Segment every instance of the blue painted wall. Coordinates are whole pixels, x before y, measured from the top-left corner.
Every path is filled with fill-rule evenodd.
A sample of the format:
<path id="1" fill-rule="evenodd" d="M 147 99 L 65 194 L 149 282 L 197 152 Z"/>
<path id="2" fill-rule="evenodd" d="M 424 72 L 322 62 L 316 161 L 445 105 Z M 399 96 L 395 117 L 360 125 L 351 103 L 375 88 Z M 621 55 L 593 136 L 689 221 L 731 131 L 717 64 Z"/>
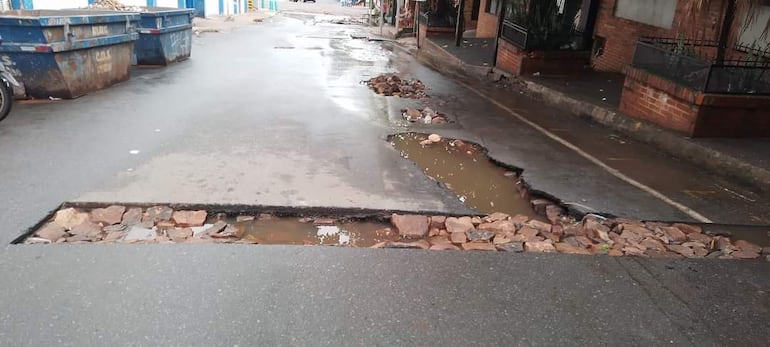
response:
<path id="1" fill-rule="evenodd" d="M 33 0 L 11 0 L 11 5 L 12 9 L 23 9 L 21 8 L 28 10 L 33 9 Z"/>

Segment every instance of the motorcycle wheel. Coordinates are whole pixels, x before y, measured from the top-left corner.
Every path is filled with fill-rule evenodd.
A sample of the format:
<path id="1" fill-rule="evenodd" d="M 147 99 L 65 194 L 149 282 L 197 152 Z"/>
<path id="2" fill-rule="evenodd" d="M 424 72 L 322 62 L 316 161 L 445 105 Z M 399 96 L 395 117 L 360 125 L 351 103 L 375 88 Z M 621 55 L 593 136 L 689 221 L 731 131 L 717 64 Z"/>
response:
<path id="1" fill-rule="evenodd" d="M 11 87 L 6 84 L 7 83 L 0 82 L 0 121 L 7 117 L 11 110 L 14 99 L 13 94 Z"/>

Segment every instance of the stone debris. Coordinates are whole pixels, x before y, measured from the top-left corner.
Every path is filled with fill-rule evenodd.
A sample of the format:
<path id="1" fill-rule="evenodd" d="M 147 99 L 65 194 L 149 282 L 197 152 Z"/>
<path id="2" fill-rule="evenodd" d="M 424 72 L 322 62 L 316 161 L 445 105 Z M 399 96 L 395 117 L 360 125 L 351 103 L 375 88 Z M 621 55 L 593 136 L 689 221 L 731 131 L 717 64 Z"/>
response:
<path id="1" fill-rule="evenodd" d="M 142 221 L 149 220 L 155 222 L 163 220 L 171 220 L 174 210 L 167 206 L 153 206 L 155 207 L 148 208 L 145 215 L 142 219 Z"/>
<path id="2" fill-rule="evenodd" d="M 403 215 L 393 214 L 391 217 L 391 222 L 396 231 L 404 238 L 423 238 L 428 236 L 430 221 L 429 217 L 418 215 Z"/>
<path id="3" fill-rule="evenodd" d="M 133 226 L 128 232 L 122 240 L 127 242 L 136 241 L 145 241 L 154 240 L 157 236 L 157 232 L 154 230 L 142 228 L 137 226 Z"/>
<path id="4" fill-rule="evenodd" d="M 34 234 L 40 238 L 45 239 L 51 242 L 57 241 L 59 239 L 66 236 L 67 234 L 65 230 L 62 226 L 57 223 L 48 223 L 40 229 Z"/>
<path id="5" fill-rule="evenodd" d="M 148 9 L 138 6 L 129 6 L 122 3 L 116 0 L 98 0 L 93 3 L 89 4 L 88 8 L 95 9 L 99 9 L 119 11 L 134 12 L 144 12 Z"/>
<path id="6" fill-rule="evenodd" d="M 143 213 L 141 208 L 130 208 L 123 214 L 121 223 L 128 226 L 132 226 L 141 223 Z"/>
<path id="7" fill-rule="evenodd" d="M 405 120 L 412 123 L 431 124 L 443 124 L 448 122 L 446 115 L 437 112 L 428 107 L 422 109 L 408 108 L 402 110 L 402 115 Z"/>
<path id="8" fill-rule="evenodd" d="M 458 218 L 454 217 L 448 217 L 445 221 L 445 226 L 447 231 L 452 234 L 457 233 L 465 233 L 475 228 L 472 222 L 470 217 L 462 217 Z"/>
<path id="9" fill-rule="evenodd" d="M 89 220 L 89 214 L 80 212 L 74 208 L 67 208 L 62 210 L 57 211 L 54 220 L 55 223 L 69 231 L 76 226 L 81 224 Z"/>
<path id="10" fill-rule="evenodd" d="M 521 253 L 519 252 L 524 252 L 524 243 L 522 242 L 509 242 L 511 243 L 500 244 L 496 245 L 497 250 L 501 251 L 512 252 Z"/>
<path id="11" fill-rule="evenodd" d="M 409 80 L 403 79 L 395 75 L 383 74 L 365 81 L 366 84 L 376 93 L 382 95 L 399 97 L 403 98 L 422 99 L 428 97 L 425 93 L 426 86 L 419 80 Z"/>
<path id="12" fill-rule="evenodd" d="M 207 216 L 207 212 L 203 210 L 196 211 L 176 211 L 173 213 L 172 220 L 176 225 L 189 227 L 194 226 L 202 226 L 205 222 Z"/>
<path id="13" fill-rule="evenodd" d="M 770 247 L 763 247 L 744 240 L 733 241 L 727 236 L 709 234 L 696 225 L 644 222 L 626 219 L 603 219 L 589 214 L 580 221 L 566 215 L 561 211 L 544 205 L 544 219 L 531 219 L 527 216 L 494 213 L 487 216 L 391 215 L 389 219 L 392 227 L 379 229 L 373 232 L 379 240 L 372 248 L 408 248 L 438 250 L 497 251 L 507 252 L 566 253 L 572 254 L 674 258 L 761 259 L 766 261 L 770 252 Z M 166 206 L 156 206 L 145 209 L 115 205 L 89 211 L 77 208 L 65 208 L 56 212 L 54 216 L 25 240 L 25 244 L 90 243 L 261 243 L 253 234 L 246 233 L 245 223 L 268 223 L 279 217 L 262 213 L 259 217 L 217 215 L 211 218 L 211 224 L 204 224 L 209 216 L 206 211 L 180 210 L 176 211 Z M 340 237 L 337 246 L 356 246 L 350 235 L 340 227 L 347 221 L 326 217 L 304 217 L 296 224 L 314 224 L 319 238 Z M 305 244 L 320 244 L 311 240 L 304 240 Z M 131 225 L 141 219 L 145 221 Z"/>
<path id="14" fill-rule="evenodd" d="M 90 217 L 91 221 L 95 223 L 102 223 L 105 225 L 110 225 L 117 224 L 121 222 L 126 208 L 122 206 L 113 205 L 106 208 L 99 208 L 92 210 Z"/>

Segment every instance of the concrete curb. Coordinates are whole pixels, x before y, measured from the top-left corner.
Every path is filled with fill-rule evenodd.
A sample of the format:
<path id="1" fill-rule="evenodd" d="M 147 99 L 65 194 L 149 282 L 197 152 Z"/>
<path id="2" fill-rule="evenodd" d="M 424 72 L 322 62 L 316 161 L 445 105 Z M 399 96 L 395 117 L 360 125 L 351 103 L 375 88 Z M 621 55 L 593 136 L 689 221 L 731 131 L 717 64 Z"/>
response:
<path id="1" fill-rule="evenodd" d="M 585 117 L 619 132 L 635 140 L 652 145 L 664 152 L 698 166 L 718 175 L 741 181 L 766 192 L 770 192 L 770 170 L 756 166 L 727 154 L 688 140 L 679 135 L 663 129 L 649 123 L 625 116 L 613 110 L 571 96 L 526 78 L 519 78 L 527 89 L 544 100 L 547 104 L 576 116 Z M 417 59 L 440 72 L 462 78 L 467 77 L 484 79 L 490 76 L 510 75 L 495 68 L 469 66 L 444 50 L 433 42 L 426 40 L 416 54 Z"/>
<path id="2" fill-rule="evenodd" d="M 525 78 L 520 78 L 528 90 L 536 94 L 549 104 L 577 116 L 587 117 L 599 123 L 624 134 L 635 140 L 650 144 L 671 155 L 689 162 L 719 175 L 740 180 L 764 191 L 770 192 L 770 170 L 755 166 L 751 164 L 724 153 L 688 140 L 679 135 L 660 128 L 650 123 L 625 116 L 615 111 L 590 102 L 578 99 L 556 90 Z"/>

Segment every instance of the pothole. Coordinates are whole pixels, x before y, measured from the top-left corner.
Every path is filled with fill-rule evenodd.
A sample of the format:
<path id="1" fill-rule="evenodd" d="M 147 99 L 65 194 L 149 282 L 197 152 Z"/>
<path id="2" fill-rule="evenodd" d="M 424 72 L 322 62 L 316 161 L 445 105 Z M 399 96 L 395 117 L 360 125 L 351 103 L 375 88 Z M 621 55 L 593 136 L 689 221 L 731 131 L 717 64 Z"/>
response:
<path id="1" fill-rule="evenodd" d="M 425 91 L 428 88 L 419 80 L 413 80 L 403 79 L 396 75 L 392 74 L 384 74 L 372 78 L 363 82 L 366 84 L 376 93 L 381 95 L 415 99 L 423 99 L 428 97 Z"/>
<path id="2" fill-rule="evenodd" d="M 412 123 L 425 124 L 442 124 L 450 122 L 445 114 L 435 111 L 428 107 L 422 108 L 424 109 L 410 108 L 402 109 L 402 117 L 406 120 Z"/>
<path id="3" fill-rule="evenodd" d="M 456 194 L 461 201 L 469 207 L 484 213 L 504 212 L 511 215 L 522 214 L 529 216 L 537 216 L 529 200 L 523 197 L 521 184 L 518 177 L 518 168 L 504 168 L 490 161 L 481 147 L 475 144 L 457 140 L 446 139 L 434 134 L 406 133 L 390 136 L 390 143 L 400 152 L 401 156 L 416 163 L 426 175 L 441 183 Z"/>
<path id="4" fill-rule="evenodd" d="M 146 207 L 104 206 L 89 204 L 89 207 L 65 206 L 48 216 L 14 243 L 35 244 L 161 244 L 178 243 L 189 244 L 212 243 L 313 245 L 352 247 L 524 252 L 548 253 L 553 252 L 591 255 L 741 259 L 770 258 L 767 254 L 770 250 L 742 240 L 732 242 L 726 237 L 709 235 L 698 226 L 684 224 L 650 223 L 624 219 L 604 219 L 589 215 L 579 222 L 562 215 L 556 209 L 548 208 L 549 223 L 522 215 L 513 216 L 503 213 L 493 213 L 487 216 L 452 216 L 432 214 L 392 214 L 388 211 L 338 211 L 342 214 L 322 214 L 302 208 L 279 208 L 282 213 L 263 207 L 246 214 L 242 212 L 221 212 L 213 207 L 206 209 L 193 209 L 163 205 Z"/>
<path id="5" fill-rule="evenodd" d="M 565 214 L 564 210 L 549 200 L 530 193 L 526 184 L 519 178 L 520 170 L 503 166 L 490 160 L 481 146 L 459 140 L 442 138 L 436 134 L 405 133 L 390 136 L 389 141 L 400 152 L 401 156 L 414 162 L 427 175 L 455 193 L 461 201 L 469 207 L 492 216 L 502 213 L 506 216 L 516 215 L 500 220 L 505 221 L 534 218 L 524 223 L 514 223 L 513 231 L 499 229 L 495 226 L 483 224 L 475 225 L 473 230 L 466 232 L 467 239 L 473 244 L 480 231 L 493 231 L 484 235 L 481 241 L 514 248 L 538 252 L 557 252 L 584 254 L 605 254 L 617 256 L 670 257 L 745 259 L 753 259 L 763 257 L 770 261 L 770 243 L 765 235 L 756 231 L 749 233 L 742 227 L 733 227 L 734 234 L 722 227 L 673 223 L 645 222 L 638 220 L 605 218 L 601 216 L 589 215 L 580 220 Z M 463 245 L 460 237 L 456 240 L 449 238 L 453 243 Z"/>

